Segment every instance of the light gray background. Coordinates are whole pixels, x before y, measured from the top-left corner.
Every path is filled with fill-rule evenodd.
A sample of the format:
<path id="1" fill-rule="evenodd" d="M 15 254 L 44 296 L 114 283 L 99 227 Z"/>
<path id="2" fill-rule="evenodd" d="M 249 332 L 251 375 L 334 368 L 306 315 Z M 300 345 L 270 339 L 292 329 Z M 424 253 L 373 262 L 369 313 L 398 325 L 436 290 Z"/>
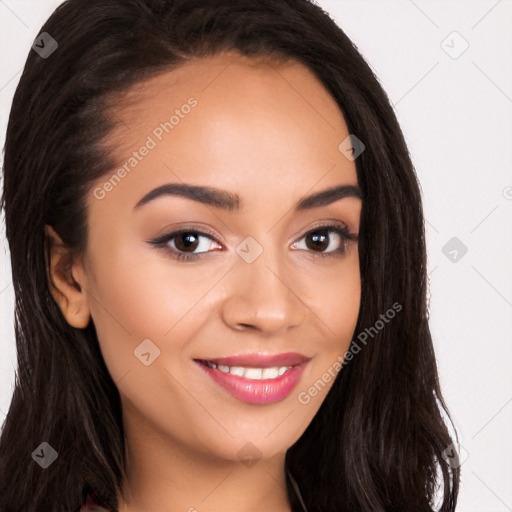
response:
<path id="1" fill-rule="evenodd" d="M 462 466 L 462 488 L 458 510 L 462 512 L 512 511 L 512 264 L 512 0 L 320 0 L 319 4 L 328 11 L 357 46 L 375 71 L 393 103 L 407 140 L 423 191 L 428 241 L 431 313 L 431 327 L 437 353 L 443 391 L 457 427 L 467 457 Z M 10 104 L 29 50 L 42 24 L 61 1 L 39 0 L 0 0 L 0 78 L 1 144 L 3 148 Z M 2 218 L 0 264 L 0 422 L 9 408 L 16 364 L 13 323 L 13 293 L 8 252 Z M 453 236 L 467 247 L 467 253 L 453 263 L 441 250 Z M 469 48 L 459 56 L 466 40 Z"/>

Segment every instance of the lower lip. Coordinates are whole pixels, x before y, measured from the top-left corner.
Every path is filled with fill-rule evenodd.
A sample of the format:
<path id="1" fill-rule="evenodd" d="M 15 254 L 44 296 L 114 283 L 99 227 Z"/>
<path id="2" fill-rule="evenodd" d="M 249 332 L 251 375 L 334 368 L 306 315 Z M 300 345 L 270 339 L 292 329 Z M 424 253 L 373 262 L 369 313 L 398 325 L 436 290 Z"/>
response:
<path id="1" fill-rule="evenodd" d="M 301 377 L 304 366 L 308 363 L 303 363 L 293 367 L 282 375 L 274 379 L 267 379 L 263 380 L 249 379 L 222 372 L 220 370 L 211 368 L 199 361 L 195 361 L 214 381 L 226 390 L 233 396 L 245 402 L 255 404 L 267 404 L 281 400 L 287 396 L 297 384 Z"/>

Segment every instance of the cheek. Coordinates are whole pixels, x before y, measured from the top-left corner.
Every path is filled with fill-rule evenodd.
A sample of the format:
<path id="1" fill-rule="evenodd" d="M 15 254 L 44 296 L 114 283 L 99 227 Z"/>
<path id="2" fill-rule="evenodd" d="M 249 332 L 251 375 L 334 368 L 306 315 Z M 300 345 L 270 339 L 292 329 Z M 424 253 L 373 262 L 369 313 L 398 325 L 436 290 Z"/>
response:
<path id="1" fill-rule="evenodd" d="M 329 297 L 331 308 L 331 316 L 329 320 L 338 339 L 341 340 L 341 346 L 338 341 L 338 350 L 345 352 L 349 345 L 355 329 L 359 312 L 361 299 L 361 288 L 359 272 L 349 276 L 351 278 L 339 284 L 340 288 L 337 293 L 333 292 L 334 297 Z"/>
<path id="2" fill-rule="evenodd" d="M 358 254 L 357 250 L 352 252 L 344 263 L 322 274 L 316 283 L 312 280 L 308 280 L 304 285 L 304 291 L 308 290 L 306 303 L 313 311 L 313 317 L 318 326 L 318 330 L 324 333 L 322 344 L 323 350 L 318 352 L 332 356 L 332 352 L 345 352 L 353 336 L 359 312 L 361 299 L 361 285 Z"/>
<path id="3" fill-rule="evenodd" d="M 314 307 L 314 321 L 318 326 L 317 333 L 324 333 L 315 339 L 316 353 L 314 362 L 304 376 L 303 382 L 296 394 L 298 403 L 307 410 L 311 418 L 316 412 L 332 387 L 336 378 L 341 370 L 345 355 L 354 336 L 360 307 L 361 295 L 360 277 L 358 260 L 354 260 L 342 270 L 334 273 L 328 281 L 329 285 L 321 289 L 317 288 L 314 296 L 310 297 Z"/>
<path id="4" fill-rule="evenodd" d="M 153 352 L 164 351 L 172 340 L 172 351 L 177 353 L 197 329 L 209 300 L 206 295 L 224 271 L 213 265 L 200 267 L 172 264 L 165 255 L 150 254 L 146 248 L 123 250 L 111 245 L 108 250 L 95 252 L 90 258 L 90 276 L 88 290 L 91 313 L 102 352 L 114 380 L 140 364 L 136 357 L 140 345 L 151 348 L 152 344 L 144 340 L 150 340 L 158 348 L 152 348 Z"/>
<path id="5" fill-rule="evenodd" d="M 145 267 L 135 254 L 122 254 L 111 246 L 107 251 L 95 251 L 90 258 L 90 283 L 88 291 L 89 306 L 99 342 L 103 355 L 114 381 L 128 371 L 135 361 L 134 352 L 143 340 L 158 338 L 164 329 L 169 328 L 170 318 L 162 314 L 163 302 L 159 287 L 155 287 Z"/>

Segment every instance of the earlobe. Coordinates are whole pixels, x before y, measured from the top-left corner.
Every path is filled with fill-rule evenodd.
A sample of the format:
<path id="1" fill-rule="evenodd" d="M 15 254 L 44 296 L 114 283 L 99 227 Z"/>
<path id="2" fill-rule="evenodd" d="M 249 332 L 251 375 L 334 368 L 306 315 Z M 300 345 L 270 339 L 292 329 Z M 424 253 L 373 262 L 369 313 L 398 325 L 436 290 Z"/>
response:
<path id="1" fill-rule="evenodd" d="M 81 262 L 76 257 L 72 250 L 65 245 L 52 226 L 45 225 L 46 249 L 46 263 L 48 284 L 52 294 L 68 323 L 75 328 L 85 328 L 89 324 L 90 318 L 90 311 L 84 286 L 77 281 L 74 276 L 83 275 Z"/>

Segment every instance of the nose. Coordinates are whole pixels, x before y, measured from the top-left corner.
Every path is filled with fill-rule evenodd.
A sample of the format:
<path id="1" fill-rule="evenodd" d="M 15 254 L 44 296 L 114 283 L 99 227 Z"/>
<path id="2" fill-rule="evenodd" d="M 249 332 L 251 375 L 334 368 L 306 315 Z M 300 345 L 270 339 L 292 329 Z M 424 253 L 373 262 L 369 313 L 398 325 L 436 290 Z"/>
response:
<path id="1" fill-rule="evenodd" d="M 266 252 L 250 264 L 240 258 L 235 264 L 235 268 L 230 272 L 230 284 L 227 298 L 223 304 L 222 313 L 224 322 L 233 329 L 239 330 L 252 329 L 267 334 L 275 334 L 284 333 L 301 325 L 305 319 L 307 308 L 300 295 L 300 291 L 295 277 L 291 275 L 291 271 L 285 271 L 283 266 L 276 263 L 276 259 L 270 258 Z"/>

